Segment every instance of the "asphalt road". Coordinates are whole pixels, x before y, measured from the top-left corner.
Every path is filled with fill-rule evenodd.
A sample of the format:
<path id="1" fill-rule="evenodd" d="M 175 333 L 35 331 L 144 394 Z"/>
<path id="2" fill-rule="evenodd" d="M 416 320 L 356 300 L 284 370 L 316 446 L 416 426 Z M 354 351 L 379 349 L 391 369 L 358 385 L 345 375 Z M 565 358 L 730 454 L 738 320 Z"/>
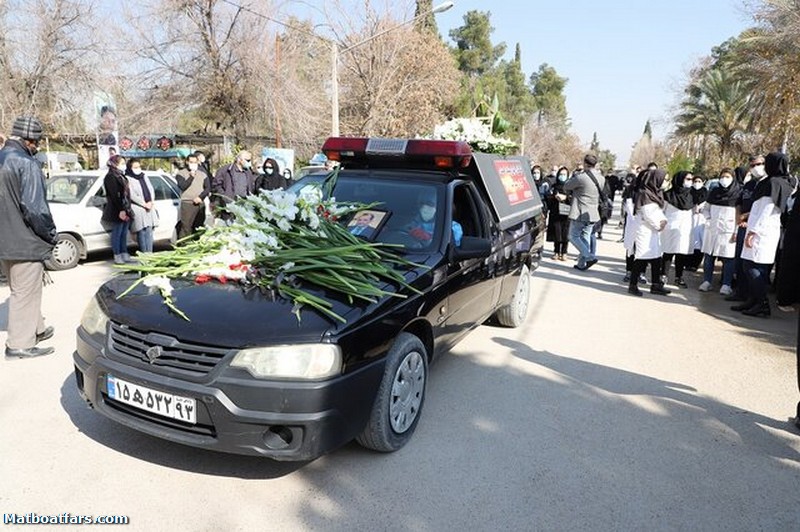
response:
<path id="1" fill-rule="evenodd" d="M 44 312 L 56 331 L 54 356 L 33 360 L 3 360 L 0 371 L 0 506 L 4 514 L 126 515 L 131 530 L 599 530 L 799 530 L 800 526 L 800 435 L 789 421 L 798 399 L 794 357 L 796 315 L 775 312 L 772 319 L 747 318 L 732 312 L 717 293 L 698 293 L 699 275 L 689 274 L 690 288 L 666 297 L 629 297 L 620 282 L 624 267 L 621 243 L 600 241 L 601 262 L 586 273 L 548 258 L 533 276 L 530 318 L 517 331 L 483 325 L 432 368 L 423 417 L 411 442 L 397 453 L 385 455 L 364 451 L 354 443 L 310 463 L 289 464 L 198 450 L 149 437 L 118 425 L 87 409 L 77 393 L 71 368 L 76 329 L 86 302 L 112 270 L 108 261 L 94 261 L 52 276 L 56 283 L 45 289 Z M 8 288 L 0 290 L 0 340 L 5 341 Z M 609 228 L 605 237 L 616 240 L 618 233 Z"/>

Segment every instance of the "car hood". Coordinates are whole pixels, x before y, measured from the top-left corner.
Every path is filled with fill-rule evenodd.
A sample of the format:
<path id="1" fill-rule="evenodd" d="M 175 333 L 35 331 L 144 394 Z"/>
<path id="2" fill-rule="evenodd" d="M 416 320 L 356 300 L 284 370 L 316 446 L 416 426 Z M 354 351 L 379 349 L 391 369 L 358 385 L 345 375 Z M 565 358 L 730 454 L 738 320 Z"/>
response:
<path id="1" fill-rule="evenodd" d="M 288 300 L 257 289 L 246 290 L 239 284 L 223 284 L 213 281 L 200 285 L 188 279 L 171 280 L 174 290 L 172 295 L 175 306 L 187 315 L 190 321 L 185 320 L 166 306 L 157 288 L 140 285 L 120 299 L 119 297 L 137 278 L 133 275 L 124 275 L 104 283 L 98 291 L 98 299 L 111 320 L 144 332 L 156 332 L 174 337 L 186 342 L 229 348 L 242 348 L 267 345 L 320 342 L 327 336 L 340 334 L 377 312 L 382 312 L 402 299 L 387 296 L 372 304 L 350 304 L 345 300 L 317 287 L 304 287 L 308 292 L 331 302 L 333 311 L 346 319 L 346 323 L 340 323 L 309 307 L 305 307 L 300 311 L 300 321 L 293 312 L 293 303 Z M 406 272 L 405 278 L 410 282 L 420 279 L 421 268 Z M 386 284 L 383 289 L 390 291 L 396 288 Z"/>

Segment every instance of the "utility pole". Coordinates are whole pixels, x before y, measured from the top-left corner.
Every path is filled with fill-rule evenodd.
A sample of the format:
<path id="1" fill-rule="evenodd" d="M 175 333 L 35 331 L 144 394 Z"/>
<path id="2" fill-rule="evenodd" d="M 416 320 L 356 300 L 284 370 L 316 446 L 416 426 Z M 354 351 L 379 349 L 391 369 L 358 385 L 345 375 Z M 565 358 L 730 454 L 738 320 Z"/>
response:
<path id="1" fill-rule="evenodd" d="M 274 98 L 275 114 L 275 142 L 276 148 L 282 148 L 282 137 L 280 111 L 280 98 Z M 281 42 L 280 35 L 276 33 L 275 42 L 275 58 L 276 76 L 280 76 L 281 68 L 280 64 L 281 60 Z"/>

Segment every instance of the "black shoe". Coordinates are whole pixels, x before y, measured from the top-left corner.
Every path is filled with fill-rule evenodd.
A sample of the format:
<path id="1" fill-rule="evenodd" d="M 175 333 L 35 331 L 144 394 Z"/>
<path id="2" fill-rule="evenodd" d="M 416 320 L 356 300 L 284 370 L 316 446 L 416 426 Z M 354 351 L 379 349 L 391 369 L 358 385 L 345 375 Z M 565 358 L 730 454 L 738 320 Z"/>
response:
<path id="1" fill-rule="evenodd" d="M 747 310 L 755 306 L 755 302 L 751 300 L 749 300 L 740 304 L 731 306 L 730 309 L 734 311 L 742 311 Z"/>
<path id="2" fill-rule="evenodd" d="M 725 297 L 725 301 L 736 302 L 743 302 L 747 300 L 742 296 L 738 294 L 735 293 Z"/>
<path id="3" fill-rule="evenodd" d="M 659 295 L 667 295 L 671 294 L 671 290 L 666 289 L 662 284 L 653 284 L 650 289 L 650 293 L 652 294 Z"/>
<path id="4" fill-rule="evenodd" d="M 771 310 L 768 302 L 762 302 L 748 309 L 742 311 L 742 314 L 749 316 L 758 317 L 771 317 Z"/>
<path id="5" fill-rule="evenodd" d="M 630 273 L 626 273 L 624 277 L 623 278 L 623 282 L 625 283 L 629 283 L 630 281 L 631 276 Z"/>
<path id="6" fill-rule="evenodd" d="M 681 288 L 687 288 L 688 286 L 686 282 L 681 278 L 680 277 L 675 279 L 675 285 Z"/>
<path id="7" fill-rule="evenodd" d="M 48 326 L 45 330 L 40 333 L 36 333 L 36 342 L 37 344 L 48 339 L 52 338 L 54 335 L 54 327 Z"/>
<path id="8" fill-rule="evenodd" d="M 638 284 L 643 285 L 648 285 L 648 282 L 644 275 L 640 275 L 638 280 Z"/>
<path id="9" fill-rule="evenodd" d="M 54 353 L 55 349 L 51 347 L 43 348 L 34 347 L 26 349 L 11 349 L 6 346 L 5 355 L 6 357 L 31 358 L 48 355 Z"/>
<path id="10" fill-rule="evenodd" d="M 588 260 L 586 263 L 586 265 L 585 269 L 589 269 L 590 268 L 598 262 L 597 258 L 592 260 Z"/>
<path id="11" fill-rule="evenodd" d="M 637 286 L 633 285 L 628 287 L 628 292 L 629 294 L 640 297 L 643 296 L 643 291 L 639 290 Z"/>
<path id="12" fill-rule="evenodd" d="M 574 267 L 573 268 L 578 270 L 581 271 L 585 271 L 589 268 L 588 267 L 587 265 L 581 266 L 577 264 L 576 264 L 572 266 Z"/>

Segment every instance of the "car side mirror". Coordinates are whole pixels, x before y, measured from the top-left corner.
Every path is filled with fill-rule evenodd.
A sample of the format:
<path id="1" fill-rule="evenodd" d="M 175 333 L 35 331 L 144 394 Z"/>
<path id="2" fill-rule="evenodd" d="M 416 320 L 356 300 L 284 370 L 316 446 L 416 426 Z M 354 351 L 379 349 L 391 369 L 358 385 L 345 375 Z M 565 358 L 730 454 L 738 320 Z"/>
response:
<path id="1" fill-rule="evenodd" d="M 485 238 L 464 236 L 460 246 L 451 245 L 451 262 L 459 261 L 478 258 L 485 258 L 490 256 L 492 251 L 491 241 Z"/>
<path id="2" fill-rule="evenodd" d="M 105 206 L 107 200 L 103 197 L 97 196 L 92 196 L 87 202 L 88 207 L 89 206 L 96 207 L 101 207 Z"/>

